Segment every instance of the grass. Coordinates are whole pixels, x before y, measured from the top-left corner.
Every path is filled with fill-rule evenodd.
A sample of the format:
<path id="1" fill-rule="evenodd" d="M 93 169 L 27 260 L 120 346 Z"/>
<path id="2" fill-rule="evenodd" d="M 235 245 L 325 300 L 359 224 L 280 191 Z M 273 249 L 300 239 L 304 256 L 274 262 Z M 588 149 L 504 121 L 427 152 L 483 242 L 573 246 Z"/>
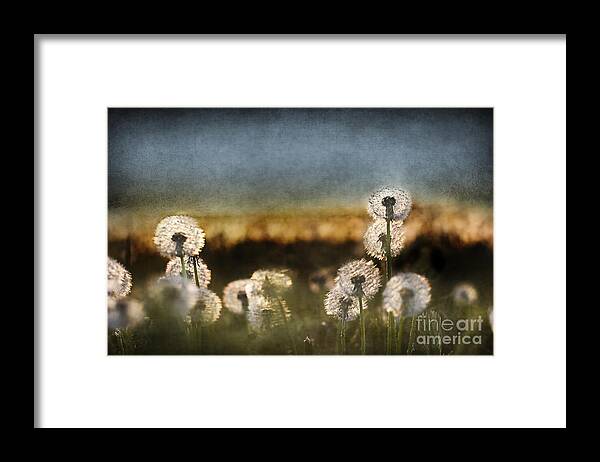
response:
<path id="1" fill-rule="evenodd" d="M 132 296 L 144 302 L 148 318 L 137 327 L 108 333 L 108 353 L 112 355 L 186 355 L 284 355 L 295 354 L 332 355 L 339 354 L 339 321 L 324 314 L 323 299 L 327 289 L 317 293 L 310 291 L 308 281 L 311 273 L 325 266 L 340 266 L 349 260 L 363 256 L 361 243 L 351 240 L 335 243 L 315 240 L 285 244 L 271 241 L 246 241 L 230 246 L 210 247 L 210 239 L 201 256 L 212 270 L 211 289 L 220 296 L 225 285 L 232 280 L 247 278 L 258 268 L 285 267 L 291 270 L 294 283 L 285 298 L 292 315 L 288 322 L 263 334 L 249 332 L 244 317 L 230 312 L 224 308 L 219 319 L 209 326 L 188 326 L 171 312 L 168 306 L 148 297 L 147 286 L 164 273 L 165 259 L 150 251 L 139 251 L 134 239 L 114 239 L 109 241 L 109 254 L 123 262 L 133 275 L 134 285 Z M 393 263 L 393 273 L 408 271 L 420 273 L 429 278 L 432 286 L 432 302 L 421 320 L 408 318 L 396 324 L 390 334 L 387 315 L 380 308 L 380 295 L 370 301 L 365 312 L 366 354 L 459 355 L 484 355 L 493 353 L 493 333 L 488 322 L 488 307 L 492 305 L 492 249 L 486 244 L 457 245 L 455 241 L 442 236 L 435 239 L 427 238 L 415 239 Z M 478 319 L 482 318 L 481 344 L 441 344 L 418 344 L 419 337 L 440 333 L 439 319 L 454 323 L 461 319 Z M 477 304 L 466 307 L 456 306 L 449 296 L 454 286 L 461 281 L 469 281 L 478 289 L 479 297 Z M 356 355 L 361 353 L 359 320 L 346 322 L 345 337 L 345 354 Z M 452 329 L 443 332 L 448 338 L 465 338 L 455 324 Z M 438 319 L 438 329 L 424 330 L 424 321 Z M 389 335 L 395 339 L 390 346 Z"/>

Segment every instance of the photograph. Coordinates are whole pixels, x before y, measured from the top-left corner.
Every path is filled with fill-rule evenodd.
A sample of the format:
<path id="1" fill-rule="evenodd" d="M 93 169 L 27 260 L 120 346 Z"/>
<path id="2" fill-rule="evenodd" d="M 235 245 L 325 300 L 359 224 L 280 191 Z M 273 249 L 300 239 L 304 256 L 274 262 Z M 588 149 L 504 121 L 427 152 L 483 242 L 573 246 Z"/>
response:
<path id="1" fill-rule="evenodd" d="M 107 112 L 108 153 L 107 268 L 107 355 L 428 355 L 447 356 L 494 355 L 494 247 L 493 222 L 494 108 L 486 107 L 108 107 Z"/>
<path id="2" fill-rule="evenodd" d="M 566 428 L 566 34 L 214 34 L 34 34 L 34 429 L 447 429 Z"/>

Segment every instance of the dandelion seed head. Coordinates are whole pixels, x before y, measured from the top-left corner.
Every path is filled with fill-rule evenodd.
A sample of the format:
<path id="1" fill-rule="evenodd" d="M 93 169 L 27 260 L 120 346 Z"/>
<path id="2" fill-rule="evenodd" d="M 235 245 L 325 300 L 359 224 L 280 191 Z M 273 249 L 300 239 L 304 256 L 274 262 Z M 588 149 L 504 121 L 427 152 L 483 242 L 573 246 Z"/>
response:
<path id="1" fill-rule="evenodd" d="M 368 299 L 374 297 L 381 286 L 381 279 L 379 271 L 372 261 L 368 261 L 363 259 L 350 262 L 339 268 L 335 282 L 344 293 L 349 296 L 357 296 L 361 295 Z"/>
<path id="2" fill-rule="evenodd" d="M 195 264 L 200 287 L 207 288 L 211 280 L 211 271 L 201 258 L 197 257 L 184 257 L 186 268 L 186 272 L 188 279 L 195 282 L 194 266 Z M 180 257 L 173 257 L 167 264 L 165 272 L 165 276 L 181 276 L 181 261 Z"/>
<path id="3" fill-rule="evenodd" d="M 200 288 L 198 300 L 195 305 L 191 309 L 189 315 L 192 322 L 204 325 L 213 323 L 219 318 L 222 308 L 222 303 L 217 294 L 205 288 Z"/>
<path id="4" fill-rule="evenodd" d="M 260 332 L 279 327 L 284 325 L 283 315 L 279 309 L 276 310 L 270 309 L 254 310 L 250 310 L 246 312 L 246 318 L 251 329 L 256 332 Z M 290 320 L 291 314 L 285 300 L 281 301 L 285 314 L 285 318 Z"/>
<path id="5" fill-rule="evenodd" d="M 257 332 L 261 330 L 262 329 L 261 312 L 259 311 L 251 310 L 247 312 L 246 313 L 246 320 L 247 318 L 248 325 L 253 331 Z"/>
<path id="6" fill-rule="evenodd" d="M 132 277 L 130 272 L 126 270 L 124 266 L 112 258 L 108 257 L 107 264 L 107 295 L 112 298 L 124 297 L 130 293 L 132 285 Z"/>
<path id="7" fill-rule="evenodd" d="M 366 252 L 369 256 L 383 261 L 386 257 L 385 249 L 387 236 L 387 226 L 385 220 L 377 219 L 368 226 L 363 239 Z M 393 220 L 390 224 L 390 244 L 391 256 L 395 257 L 399 255 L 404 246 L 405 237 L 402 222 Z"/>
<path id="8" fill-rule="evenodd" d="M 268 295 L 274 294 L 275 295 L 279 295 L 292 286 L 292 281 L 286 270 L 256 270 L 251 276 L 251 280 L 258 282 L 263 291 Z"/>
<path id="9" fill-rule="evenodd" d="M 327 315 L 335 317 L 341 320 L 351 321 L 357 319 L 360 312 L 358 297 L 348 296 L 339 286 L 335 286 L 325 295 L 324 305 L 325 311 Z M 366 309 L 366 302 L 363 302 L 363 309 Z"/>
<path id="10" fill-rule="evenodd" d="M 291 316 L 286 300 L 279 296 L 275 297 L 270 297 L 266 296 L 263 286 L 260 282 L 251 279 L 245 288 L 248 299 L 248 310 L 246 314 L 248 322 L 251 328 L 258 331 L 265 330 L 283 325 L 284 319 L 289 319 Z"/>
<path id="11" fill-rule="evenodd" d="M 144 320 L 144 311 L 142 303 L 136 300 L 129 298 L 119 298 L 117 299 L 108 297 L 108 327 L 111 329 L 121 329 L 129 327 L 134 327 Z"/>
<path id="12" fill-rule="evenodd" d="M 478 293 L 475 287 L 468 283 L 461 283 L 454 287 L 452 294 L 452 298 L 454 302 L 457 306 L 468 306 L 474 304 L 478 299 Z"/>
<path id="13" fill-rule="evenodd" d="M 200 297 L 200 289 L 191 281 L 180 276 L 163 276 L 157 281 L 157 285 L 154 289 L 154 295 L 161 297 L 169 305 L 181 316 L 185 317 L 196 304 Z"/>
<path id="14" fill-rule="evenodd" d="M 282 299 L 287 291 L 292 285 L 292 281 L 288 274 L 287 270 L 257 270 L 252 274 L 251 279 L 256 284 L 249 286 L 250 292 L 247 291 L 248 297 L 255 299 L 254 303 L 263 303 L 257 295 L 261 295 L 267 302 L 267 304 L 272 304 Z M 250 305 L 254 302 L 250 301 Z"/>
<path id="15" fill-rule="evenodd" d="M 116 279 L 108 279 L 107 286 L 107 294 L 109 298 L 118 298 L 116 294 L 120 292 L 121 290 L 122 285 L 121 281 L 120 281 Z"/>
<path id="16" fill-rule="evenodd" d="M 248 280 L 248 281 L 245 287 L 245 291 L 248 299 L 248 307 L 249 311 L 255 312 L 259 312 L 265 309 L 269 309 L 269 301 L 266 296 L 265 296 L 260 283 L 254 280 Z"/>
<path id="17" fill-rule="evenodd" d="M 429 282 L 425 277 L 415 273 L 401 273 L 392 277 L 388 282 L 383 292 L 383 309 L 387 312 L 391 312 L 397 317 L 410 317 L 421 314 L 427 307 L 431 300 L 431 288 Z"/>
<path id="18" fill-rule="evenodd" d="M 246 292 L 246 285 L 255 283 L 253 280 L 247 279 L 231 281 L 224 289 L 223 296 L 223 304 L 227 309 L 236 314 L 242 314 L 249 310 L 249 298 Z"/>
<path id="19" fill-rule="evenodd" d="M 156 228 L 154 238 L 154 243 L 161 255 L 170 258 L 178 256 L 197 256 L 204 246 L 205 242 L 205 233 L 197 224 L 193 218 L 186 216 L 170 216 L 161 220 Z"/>
<path id="20" fill-rule="evenodd" d="M 388 218 L 393 221 L 404 221 L 410 213 L 412 206 L 412 199 L 409 193 L 398 188 L 388 187 L 383 187 L 372 194 L 368 201 L 368 213 L 374 218 L 384 219 Z"/>

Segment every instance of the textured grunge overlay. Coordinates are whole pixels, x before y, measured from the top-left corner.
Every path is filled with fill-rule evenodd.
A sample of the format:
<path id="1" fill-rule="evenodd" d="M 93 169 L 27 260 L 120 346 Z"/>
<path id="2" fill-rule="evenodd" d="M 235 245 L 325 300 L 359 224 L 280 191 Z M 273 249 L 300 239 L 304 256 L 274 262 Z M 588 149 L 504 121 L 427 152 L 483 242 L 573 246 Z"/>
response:
<path id="1" fill-rule="evenodd" d="M 109 354 L 292 354 L 493 355 L 493 109 L 482 108 L 108 108 L 108 245 L 107 292 Z"/>

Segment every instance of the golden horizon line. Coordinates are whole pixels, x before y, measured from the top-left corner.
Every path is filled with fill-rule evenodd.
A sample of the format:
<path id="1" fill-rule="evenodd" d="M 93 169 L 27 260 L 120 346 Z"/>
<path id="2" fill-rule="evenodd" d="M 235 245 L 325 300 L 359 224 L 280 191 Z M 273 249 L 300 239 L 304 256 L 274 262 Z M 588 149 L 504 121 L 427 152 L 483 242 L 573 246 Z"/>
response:
<path id="1" fill-rule="evenodd" d="M 361 241 L 371 218 L 364 209 L 352 212 L 301 214 L 266 214 L 213 216 L 197 214 L 186 214 L 198 220 L 198 224 L 206 233 L 207 239 L 214 239 L 225 245 L 231 245 L 244 241 L 257 241 L 266 240 L 287 243 L 313 241 L 318 240 L 330 242 Z M 481 242 L 491 246 L 493 242 L 493 210 L 469 207 L 424 207 L 416 205 L 404 225 L 406 242 L 409 243 L 419 236 L 447 236 L 464 244 Z M 108 239 L 120 239 L 131 237 L 137 240 L 145 246 L 151 246 L 155 226 L 165 215 L 153 213 L 141 214 L 132 213 L 110 214 L 108 222 Z"/>

